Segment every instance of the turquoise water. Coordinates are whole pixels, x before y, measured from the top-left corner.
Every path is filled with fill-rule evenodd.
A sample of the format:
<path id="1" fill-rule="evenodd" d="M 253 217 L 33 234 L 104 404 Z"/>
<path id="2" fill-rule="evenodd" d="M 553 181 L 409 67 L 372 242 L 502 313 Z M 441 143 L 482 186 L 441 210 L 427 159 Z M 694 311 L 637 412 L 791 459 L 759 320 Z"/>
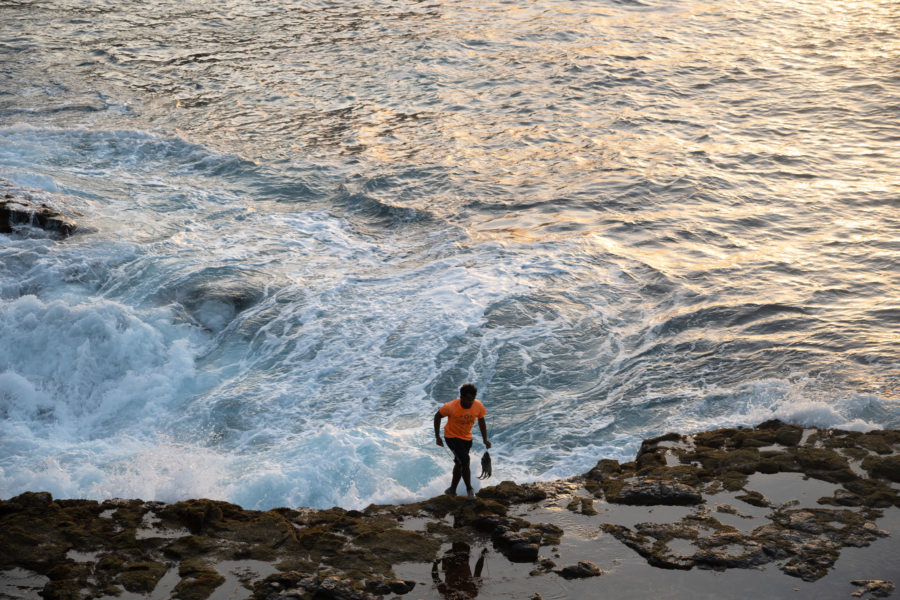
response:
<path id="1" fill-rule="evenodd" d="M 39 488 L 63 497 L 220 498 L 254 508 L 307 505 L 352 507 L 422 498 L 445 489 L 450 457 L 433 443 L 431 415 L 465 380 L 476 383 L 489 412 L 496 479 L 536 480 L 579 474 L 601 457 L 629 459 L 646 436 L 779 418 L 804 424 L 862 429 L 900 426 L 900 8 L 890 1 L 610 2 L 109 2 L 0 0 L 0 176 L 79 211 L 82 233 L 62 242 L 25 229 L 0 240 L 0 498 Z"/>

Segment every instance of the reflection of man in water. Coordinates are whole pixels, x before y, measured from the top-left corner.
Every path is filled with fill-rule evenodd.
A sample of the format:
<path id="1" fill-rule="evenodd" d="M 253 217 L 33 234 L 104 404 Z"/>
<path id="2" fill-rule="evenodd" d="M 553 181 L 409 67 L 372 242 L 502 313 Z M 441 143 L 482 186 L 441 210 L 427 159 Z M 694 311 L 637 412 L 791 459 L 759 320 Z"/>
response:
<path id="1" fill-rule="evenodd" d="M 470 557 L 470 548 L 467 544 L 460 542 L 454 542 L 450 552 L 445 555 L 443 559 L 434 561 L 432 568 L 432 579 L 442 597 L 451 600 L 468 600 L 476 598 L 478 594 L 478 588 L 487 550 L 483 550 L 476 563 L 474 577 L 469 565 Z M 439 562 L 444 572 L 444 580 L 442 583 L 439 571 Z"/>

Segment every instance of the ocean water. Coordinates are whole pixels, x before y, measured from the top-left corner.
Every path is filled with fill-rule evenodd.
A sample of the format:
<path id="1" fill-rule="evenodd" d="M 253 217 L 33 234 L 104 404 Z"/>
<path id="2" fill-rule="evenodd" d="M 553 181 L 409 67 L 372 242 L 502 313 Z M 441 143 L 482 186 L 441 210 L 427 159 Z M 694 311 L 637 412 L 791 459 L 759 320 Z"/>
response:
<path id="1" fill-rule="evenodd" d="M 217 498 L 260 509 L 282 506 L 355 507 L 440 494 L 449 479 L 450 455 L 433 443 L 432 415 L 467 380 L 475 383 L 488 410 L 496 479 L 539 480 L 580 474 L 601 458 L 630 459 L 644 437 L 780 419 L 807 425 L 865 429 L 900 426 L 900 5 L 892 0 L 343 1 L 237 0 L 210 1 L 0 0 L 0 177 L 79 212 L 80 234 L 59 241 L 27 228 L 0 237 L 0 498 L 40 489 L 61 497 Z"/>

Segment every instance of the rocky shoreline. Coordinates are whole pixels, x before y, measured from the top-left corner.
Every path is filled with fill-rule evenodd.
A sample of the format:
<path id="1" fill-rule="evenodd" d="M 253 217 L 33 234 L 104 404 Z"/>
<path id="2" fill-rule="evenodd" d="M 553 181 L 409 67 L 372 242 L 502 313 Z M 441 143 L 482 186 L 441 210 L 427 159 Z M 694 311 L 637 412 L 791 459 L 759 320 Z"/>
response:
<path id="1" fill-rule="evenodd" d="M 855 571 L 832 597 L 887 597 L 894 591 L 893 579 L 900 577 L 900 560 L 882 560 L 900 547 L 900 430 L 862 432 L 814 429 L 770 421 L 751 429 L 722 429 L 690 435 L 670 434 L 645 441 L 634 461 L 623 463 L 602 458 L 590 472 L 562 481 L 528 484 L 506 481 L 479 491 L 475 500 L 445 495 L 410 504 L 371 506 L 364 510 L 280 508 L 268 511 L 251 511 L 225 502 L 201 499 L 168 504 L 138 500 L 55 500 L 47 493 L 26 493 L 0 503 L 0 596 L 67 600 L 110 597 L 203 600 L 208 598 L 315 599 L 534 597 L 562 592 L 565 597 L 591 597 L 590 582 L 619 581 L 616 597 L 642 596 L 654 585 L 667 586 L 662 597 L 689 598 L 718 586 L 726 591 L 738 573 L 767 574 L 766 584 L 793 597 L 819 597 L 846 552 L 872 548 L 871 556 L 850 560 Z M 698 576 L 699 572 L 728 573 L 715 581 Z M 672 574 L 690 571 L 693 580 L 673 578 Z M 670 589 L 675 580 L 683 589 Z"/>

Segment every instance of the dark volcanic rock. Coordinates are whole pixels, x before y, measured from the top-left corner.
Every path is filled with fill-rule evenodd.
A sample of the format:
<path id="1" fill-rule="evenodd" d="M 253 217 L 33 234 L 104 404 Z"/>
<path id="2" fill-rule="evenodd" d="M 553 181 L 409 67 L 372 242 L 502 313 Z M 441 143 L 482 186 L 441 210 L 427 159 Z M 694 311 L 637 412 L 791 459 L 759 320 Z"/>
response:
<path id="1" fill-rule="evenodd" d="M 602 529 L 645 558 L 649 564 L 662 568 L 677 569 L 690 569 L 695 566 L 716 569 L 739 568 L 753 568 L 776 561 L 785 561 L 778 566 L 787 574 L 812 582 L 825 575 L 835 563 L 843 547 L 863 547 L 887 533 L 879 529 L 863 515 L 855 511 L 814 508 L 779 511 L 773 514 L 771 523 L 758 527 L 747 535 L 732 527 L 724 525 L 708 515 L 689 515 L 677 523 L 639 523 L 632 529 L 619 525 L 603 524 Z M 671 551 L 669 544 L 678 540 L 691 542 L 697 549 L 691 553 L 679 554 Z"/>
<path id="2" fill-rule="evenodd" d="M 565 578 L 597 576 L 601 570 L 587 561 L 561 568 L 539 553 L 542 547 L 559 545 L 565 531 L 555 524 L 531 522 L 526 517 L 567 507 L 643 557 L 652 566 L 669 569 L 708 569 L 755 568 L 773 564 L 789 575 L 813 582 L 829 572 L 845 547 L 864 547 L 886 534 L 875 525 L 883 507 L 900 506 L 900 496 L 892 484 L 898 477 L 900 433 L 892 430 L 865 433 L 834 430 L 808 430 L 774 421 L 757 428 L 729 428 L 688 436 L 670 434 L 645 442 L 635 462 L 600 461 L 588 474 L 562 481 L 522 485 L 507 481 L 482 490 L 475 499 L 445 495 L 406 505 L 369 507 L 364 510 L 280 508 L 268 511 L 245 510 L 230 503 L 201 499 L 167 504 L 137 500 L 57 500 L 47 493 L 25 493 L 0 503 L 0 571 L 17 567 L 32 570 L 48 580 L 41 594 L 46 600 L 116 596 L 123 592 L 157 596 L 167 573 L 180 576 L 170 595 L 181 600 L 200 600 L 222 593 L 223 578 L 215 569 L 221 561 L 260 560 L 281 571 L 254 584 L 253 600 L 368 599 L 410 592 L 414 583 L 399 580 L 392 566 L 405 562 L 433 562 L 444 544 L 484 544 L 488 538 L 507 559 L 516 562 L 537 562 L 530 575 L 543 576 L 552 571 Z M 765 499 L 766 477 L 755 477 L 750 490 L 748 474 L 792 472 L 799 488 L 807 476 L 842 484 L 812 507 L 789 502 L 774 507 Z M 632 528 L 601 522 L 592 498 L 583 496 L 584 492 L 620 504 L 697 506 L 673 511 L 685 516 L 676 522 L 637 522 Z M 726 490 L 741 494 L 734 497 L 755 506 L 769 506 L 763 525 L 748 533 L 725 523 L 747 517 L 728 505 L 719 505 L 716 512 L 703 506 L 704 496 L 711 499 Z M 865 583 L 864 590 L 874 596 L 887 587 Z M 731 515 L 724 523 L 713 516 L 719 513 Z M 617 510 L 605 505 L 603 515 Z M 91 556 L 79 562 L 71 556 Z"/>
<path id="3" fill-rule="evenodd" d="M 47 194 L 43 192 L 27 190 L 13 186 L 10 182 L 0 179 L 0 233 L 10 233 L 20 226 L 31 226 L 40 228 L 62 237 L 70 235 L 75 231 L 77 224 L 75 220 L 49 205 L 46 200 Z"/>
<path id="4" fill-rule="evenodd" d="M 537 502 L 546 498 L 548 494 L 540 487 L 533 484 L 517 484 L 511 481 L 504 481 L 497 485 L 484 488 L 478 492 L 478 497 L 488 499 L 494 500 L 506 505 L 533 502 Z"/>
<path id="5" fill-rule="evenodd" d="M 504 555 L 512 562 L 533 562 L 537 560 L 539 553 L 539 545 L 536 543 L 530 543 L 525 541 L 517 542 L 505 547 L 503 551 Z"/>
<path id="6" fill-rule="evenodd" d="M 333 576 L 321 578 L 317 576 L 304 576 L 298 572 L 271 576 L 258 586 L 254 597 L 266 600 L 288 600 L 312 598 L 319 600 L 374 600 L 374 596 L 362 590 L 356 589 L 352 580 Z M 393 588 L 388 584 L 389 589 Z"/>
<path id="7" fill-rule="evenodd" d="M 119 581 L 127 591 L 132 592 L 149 594 L 155 587 L 158 582 L 167 571 L 166 565 L 158 562 L 141 561 L 122 565 L 122 572 L 119 577 Z"/>
<path id="8" fill-rule="evenodd" d="M 611 459 L 601 459 L 592 470 L 585 474 L 585 477 L 590 480 L 601 481 L 613 476 L 619 475 L 622 471 L 621 466 L 618 461 Z"/>
<path id="9" fill-rule="evenodd" d="M 887 479 L 894 482 L 900 482 L 900 455 L 895 455 L 886 457 L 870 457 L 864 460 L 862 465 L 872 476 Z"/>
<path id="10" fill-rule="evenodd" d="M 703 501 L 700 493 L 694 488 L 688 485 L 670 481 L 658 480 L 641 481 L 625 483 L 617 495 L 608 497 L 609 501 L 623 504 L 638 505 L 690 505 L 697 504 Z"/>
<path id="11" fill-rule="evenodd" d="M 855 586 L 860 587 L 860 589 L 850 594 L 855 597 L 861 597 L 866 594 L 870 594 L 874 597 L 888 597 L 893 593 L 895 586 L 893 582 L 884 580 L 852 580 L 850 583 Z"/>
<path id="12" fill-rule="evenodd" d="M 754 506 L 761 507 L 766 507 L 770 506 L 770 501 L 757 491 L 750 491 L 745 494 L 737 495 L 736 499 L 740 500 Z"/>
<path id="13" fill-rule="evenodd" d="M 658 530 L 646 533 L 634 531 L 624 526 L 605 523 L 601 526 L 603 531 L 612 535 L 626 546 L 632 549 L 644 558 L 652 566 L 668 569 L 690 570 L 694 565 L 693 559 L 688 556 L 678 555 L 674 557 L 655 535 L 659 535 L 663 539 L 667 538 Z M 674 533 L 675 529 L 670 525 L 660 525 L 670 533 Z"/>
<path id="14" fill-rule="evenodd" d="M 412 591 L 416 587 L 416 582 L 408 580 L 394 580 L 389 583 L 390 590 L 394 593 L 400 595 L 406 594 Z"/>
<path id="15" fill-rule="evenodd" d="M 220 585 L 226 580 L 210 565 L 198 560 L 187 560 L 180 563 L 179 574 L 182 578 L 173 590 L 173 597 L 179 600 L 204 600 Z M 152 591 L 152 587 L 147 591 Z"/>
<path id="16" fill-rule="evenodd" d="M 371 594 L 380 595 L 394 594 L 403 595 L 412 591 L 416 585 L 416 581 L 402 580 L 381 581 L 375 580 L 365 582 L 365 591 Z"/>
<path id="17" fill-rule="evenodd" d="M 598 566 L 591 562 L 587 561 L 582 561 L 575 565 L 567 566 L 556 572 L 564 578 L 568 579 L 585 578 L 602 575 L 603 571 Z"/>
<path id="18" fill-rule="evenodd" d="M 590 516 L 598 514 L 598 512 L 593 505 L 593 499 L 589 498 L 580 498 L 576 497 L 567 505 L 567 509 L 573 512 Z"/>
<path id="19" fill-rule="evenodd" d="M 802 428 L 798 426 L 782 426 L 775 432 L 775 438 L 777 443 L 787 446 L 796 446 L 801 441 L 803 432 Z"/>
<path id="20" fill-rule="evenodd" d="M 541 534 L 537 532 L 512 532 L 506 531 L 493 536 L 494 542 L 503 554 L 512 562 L 533 562 L 537 560 L 539 552 L 541 538 Z"/>

